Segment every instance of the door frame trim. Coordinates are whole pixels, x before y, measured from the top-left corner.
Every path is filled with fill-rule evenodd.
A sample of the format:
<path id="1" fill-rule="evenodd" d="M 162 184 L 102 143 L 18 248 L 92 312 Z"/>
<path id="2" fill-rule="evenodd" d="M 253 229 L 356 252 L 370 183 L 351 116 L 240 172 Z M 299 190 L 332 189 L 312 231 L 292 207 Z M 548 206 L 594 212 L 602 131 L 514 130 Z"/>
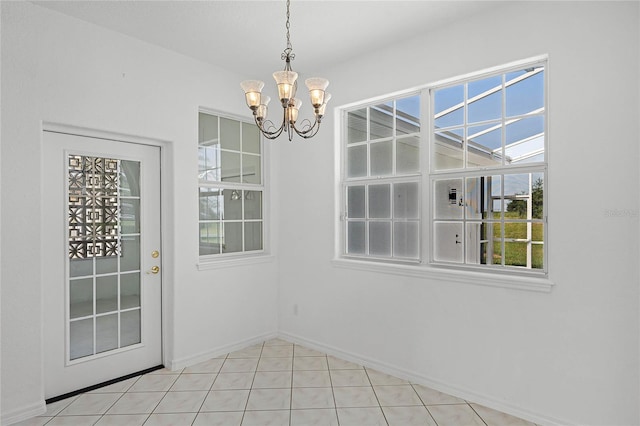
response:
<path id="1" fill-rule="evenodd" d="M 166 361 L 173 348 L 173 326 L 172 321 L 174 308 L 172 304 L 174 267 L 175 263 L 173 237 L 169 231 L 174 228 L 174 219 L 170 202 L 173 198 L 172 194 L 167 185 L 173 181 L 173 168 L 169 160 L 173 153 L 173 142 L 168 140 L 109 131 L 46 121 L 41 121 L 41 153 L 43 152 L 44 138 L 44 132 L 59 133 L 120 142 L 158 147 L 160 151 L 160 242 L 163 267 L 161 285 L 161 362 L 166 365 Z M 41 326 L 41 352 L 43 356 L 42 361 L 44 365 L 44 321 Z M 41 294 L 44 294 L 44 283 L 46 282 L 41 257 Z M 46 385 L 44 381 L 45 373 L 43 369 L 42 374 L 43 379 L 42 386 L 43 398 Z M 45 310 L 44 300 L 41 300 L 41 313 Z M 44 209 L 41 210 L 41 223 L 44 219 Z M 41 161 L 45 160 L 41 156 Z"/>

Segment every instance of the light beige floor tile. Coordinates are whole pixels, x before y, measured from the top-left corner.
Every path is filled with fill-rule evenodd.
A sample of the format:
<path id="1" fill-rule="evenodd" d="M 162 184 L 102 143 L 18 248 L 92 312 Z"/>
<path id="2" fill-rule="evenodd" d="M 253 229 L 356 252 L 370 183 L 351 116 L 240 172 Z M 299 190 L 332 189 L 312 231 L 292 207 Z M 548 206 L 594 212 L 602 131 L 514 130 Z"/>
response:
<path id="1" fill-rule="evenodd" d="M 127 392 L 108 410 L 107 414 L 148 414 L 152 412 L 164 396 L 166 392 Z"/>
<path id="2" fill-rule="evenodd" d="M 242 426 L 289 426 L 290 413 L 289 410 L 274 410 L 272 411 L 246 411 L 242 422 Z"/>
<path id="3" fill-rule="evenodd" d="M 248 358 L 258 358 L 261 356 L 262 348 L 262 344 L 258 345 L 254 345 L 237 351 L 232 352 L 228 354 L 227 359 Z"/>
<path id="4" fill-rule="evenodd" d="M 206 373 L 204 374 L 184 374 L 180 375 L 170 389 L 170 391 L 191 391 L 204 390 L 209 391 L 216 377 L 216 374 L 210 373 Z"/>
<path id="5" fill-rule="evenodd" d="M 364 367 L 358 364 L 348 361 L 332 356 L 327 356 L 328 363 L 329 365 L 329 369 L 336 370 L 364 369 Z"/>
<path id="6" fill-rule="evenodd" d="M 149 375 L 164 374 L 173 374 L 171 375 L 181 374 L 183 370 L 184 369 L 171 370 L 165 367 L 166 368 L 164 368 L 148 373 Z"/>
<path id="7" fill-rule="evenodd" d="M 292 373 L 288 371 L 281 372 L 256 372 L 254 378 L 252 387 L 255 389 L 262 388 L 290 388 L 292 383 Z"/>
<path id="8" fill-rule="evenodd" d="M 335 408 L 335 405 L 332 388 L 295 388 L 292 390 L 291 407 L 293 409 L 314 409 Z"/>
<path id="9" fill-rule="evenodd" d="M 240 426 L 243 416 L 244 412 L 210 412 L 208 413 L 200 412 L 197 416 L 192 426 Z"/>
<path id="10" fill-rule="evenodd" d="M 60 416 L 54 417 L 51 421 L 47 423 L 47 426 L 87 426 L 94 425 L 100 418 L 100 416 L 88 416 L 80 415 L 78 416 L 74 415 L 72 416 Z"/>
<path id="11" fill-rule="evenodd" d="M 219 373 L 216 378 L 211 389 L 212 390 L 219 390 L 244 389 L 251 389 L 252 384 L 255 374 L 256 373 L 250 372 L 248 373 Z"/>
<path id="12" fill-rule="evenodd" d="M 371 369 L 367 368 L 366 370 L 372 385 L 394 385 L 409 384 L 409 382 L 405 380 Z"/>
<path id="13" fill-rule="evenodd" d="M 414 384 L 412 385 L 424 404 L 427 405 L 450 404 L 464 404 L 467 402 L 462 399 L 446 394 L 424 386 Z"/>
<path id="14" fill-rule="evenodd" d="M 46 405 L 46 412 L 41 416 L 48 416 L 52 417 L 58 414 L 65 408 L 73 402 L 79 397 L 77 395 L 72 397 L 68 398 Z"/>
<path id="15" fill-rule="evenodd" d="M 293 357 L 293 345 L 279 345 L 277 346 L 266 346 L 263 348 L 261 356 L 266 357 Z"/>
<path id="16" fill-rule="evenodd" d="M 478 404 L 469 404 L 484 421 L 489 426 L 534 426 L 534 423 L 491 409 Z"/>
<path id="17" fill-rule="evenodd" d="M 264 357 L 260 359 L 257 369 L 257 371 L 292 371 L 293 359 L 291 358 L 266 358 Z"/>
<path id="18" fill-rule="evenodd" d="M 338 408 L 337 411 L 338 418 L 341 426 L 386 426 L 387 423 L 380 408 L 378 407 L 370 407 L 368 408 Z"/>
<path id="19" fill-rule="evenodd" d="M 100 415 L 105 413 L 123 394 L 113 393 L 107 394 L 83 394 L 61 411 L 59 415 Z"/>
<path id="20" fill-rule="evenodd" d="M 389 385 L 385 386 L 375 386 L 373 387 L 381 406 L 408 406 L 423 405 L 422 402 L 411 385 Z"/>
<path id="21" fill-rule="evenodd" d="M 99 388 L 89 392 L 90 393 L 120 393 L 127 392 L 131 387 L 141 376 L 138 376 L 125 380 L 106 386 Z"/>
<path id="22" fill-rule="evenodd" d="M 96 424 L 96 426 L 140 426 L 144 424 L 148 417 L 148 414 L 140 414 L 136 415 L 104 415 Z"/>
<path id="23" fill-rule="evenodd" d="M 294 357 L 293 370 L 328 370 L 328 366 L 327 362 L 326 357 Z"/>
<path id="24" fill-rule="evenodd" d="M 258 358 L 245 358 L 243 359 L 226 359 L 220 371 L 221 373 L 236 372 L 251 372 L 255 371 L 258 363 Z"/>
<path id="25" fill-rule="evenodd" d="M 294 356 L 297 357 L 326 357 L 326 354 L 313 349 L 309 348 L 299 345 L 295 345 L 294 348 Z"/>
<path id="26" fill-rule="evenodd" d="M 349 386 L 371 386 L 369 379 L 364 369 L 359 370 L 331 370 L 331 381 L 332 385 L 336 387 Z"/>
<path id="27" fill-rule="evenodd" d="M 244 411 L 250 391 L 248 390 L 228 390 L 220 391 L 216 390 L 214 391 L 210 391 L 206 398 L 200 411 L 204 412 L 223 411 Z"/>
<path id="28" fill-rule="evenodd" d="M 424 406 L 411 406 L 409 407 L 382 407 L 386 419 L 390 426 L 437 426 L 437 425 Z"/>
<path id="29" fill-rule="evenodd" d="M 338 387 L 333 389 L 336 405 L 338 407 L 352 408 L 359 407 L 378 407 L 379 405 L 372 387 Z"/>
<path id="30" fill-rule="evenodd" d="M 293 343 L 292 343 L 280 338 L 276 338 L 265 341 L 264 345 L 265 347 L 270 346 L 280 346 L 284 345 L 289 346 L 293 346 Z"/>
<path id="31" fill-rule="evenodd" d="M 428 406 L 427 408 L 435 421 L 440 426 L 458 426 L 462 425 L 469 426 L 485 426 L 485 424 L 482 420 L 473 410 L 468 404 L 455 404 L 453 405 L 438 405 Z"/>
<path id="32" fill-rule="evenodd" d="M 288 409 L 290 408 L 291 394 L 291 389 L 252 389 L 249 398 L 246 409 L 258 411 L 263 410 L 271 410 Z"/>
<path id="33" fill-rule="evenodd" d="M 336 410 L 334 408 L 330 409 L 313 409 L 291 410 L 291 426 L 338 426 L 338 422 Z"/>
<path id="34" fill-rule="evenodd" d="M 182 372 L 186 374 L 199 373 L 218 373 L 223 365 L 225 359 L 215 358 L 185 368 Z"/>
<path id="35" fill-rule="evenodd" d="M 207 391 L 182 391 L 178 392 L 168 392 L 155 409 L 153 413 L 185 413 L 183 412 L 197 413 L 199 410 L 208 393 Z"/>
<path id="36" fill-rule="evenodd" d="M 13 426 L 42 426 L 49 422 L 54 417 L 46 416 L 48 417 L 41 416 L 39 417 L 33 417 L 29 419 L 13 424 Z"/>
<path id="37" fill-rule="evenodd" d="M 293 387 L 331 387 L 331 381 L 330 376 L 328 371 L 306 371 L 303 370 L 299 371 L 293 371 Z"/>
<path id="38" fill-rule="evenodd" d="M 151 414 L 146 422 L 143 426 L 191 426 L 197 414 L 198 413 L 183 413 L 161 414 Z"/>
<path id="39" fill-rule="evenodd" d="M 168 391 L 180 375 L 174 374 L 160 374 L 158 375 L 146 375 L 139 378 L 130 388 L 128 392 L 151 392 Z"/>

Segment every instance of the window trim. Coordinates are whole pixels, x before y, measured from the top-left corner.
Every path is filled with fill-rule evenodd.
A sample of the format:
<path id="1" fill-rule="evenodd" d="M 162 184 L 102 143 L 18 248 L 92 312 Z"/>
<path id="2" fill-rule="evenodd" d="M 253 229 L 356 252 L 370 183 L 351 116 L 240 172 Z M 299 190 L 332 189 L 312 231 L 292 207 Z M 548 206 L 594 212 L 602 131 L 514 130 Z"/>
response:
<path id="1" fill-rule="evenodd" d="M 270 155 L 269 145 L 264 143 L 264 138 L 260 134 L 261 184 L 249 184 L 240 182 L 204 181 L 197 178 L 196 190 L 199 194 L 200 188 L 205 187 L 220 189 L 256 190 L 262 192 L 262 249 L 249 251 L 200 255 L 197 248 L 197 257 L 196 268 L 200 271 L 231 267 L 237 267 L 263 263 L 273 262 L 274 258 L 270 248 L 270 198 L 271 194 L 270 187 L 270 171 L 268 166 Z M 236 115 L 205 107 L 198 107 L 196 117 L 197 122 L 200 113 L 212 115 L 222 118 L 233 120 L 245 124 L 255 125 L 254 121 L 248 117 Z M 238 221 L 244 224 L 245 219 Z M 196 222 L 200 223 L 199 215 Z M 199 123 L 195 126 L 199 130 Z M 201 146 L 198 141 L 197 147 Z"/>
<path id="2" fill-rule="evenodd" d="M 334 229 L 334 257 L 331 264 L 338 268 L 377 272 L 395 275 L 431 279 L 448 282 L 453 282 L 525 290 L 539 292 L 550 292 L 555 284 L 550 278 L 550 266 L 548 262 L 548 186 L 547 182 L 549 157 L 548 158 L 549 124 L 548 78 L 549 62 L 548 54 L 537 56 L 449 78 L 380 96 L 346 104 L 335 108 L 334 113 L 334 143 L 335 153 L 334 198 L 336 225 Z M 545 175 L 544 208 L 544 271 L 503 267 L 479 266 L 459 264 L 451 265 L 439 263 L 432 263 L 432 238 L 433 229 L 432 211 L 433 207 L 431 181 L 435 178 L 445 176 L 440 172 L 431 172 L 431 133 L 433 124 L 430 116 L 432 109 L 432 100 L 430 95 L 424 93 L 444 87 L 518 70 L 524 67 L 541 63 L 545 68 L 544 90 L 545 104 L 545 159 L 542 171 Z M 346 253 L 346 223 L 344 216 L 346 209 L 346 187 L 358 181 L 354 178 L 346 180 L 346 160 L 347 150 L 345 121 L 348 112 L 420 93 L 422 117 L 428 117 L 429 121 L 421 126 L 421 140 L 419 180 L 422 189 L 420 205 L 421 215 L 420 262 L 406 262 L 391 258 L 387 259 L 354 256 Z M 480 168 L 460 170 L 462 172 L 506 174 L 526 169 L 532 170 L 528 164 L 511 168 Z"/>

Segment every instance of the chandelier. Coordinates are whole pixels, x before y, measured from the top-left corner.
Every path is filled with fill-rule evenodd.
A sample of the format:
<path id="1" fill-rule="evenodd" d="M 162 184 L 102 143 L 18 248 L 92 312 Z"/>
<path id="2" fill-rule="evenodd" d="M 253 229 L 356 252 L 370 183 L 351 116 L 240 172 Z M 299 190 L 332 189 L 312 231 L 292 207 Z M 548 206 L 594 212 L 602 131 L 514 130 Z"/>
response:
<path id="1" fill-rule="evenodd" d="M 287 42 L 286 47 L 280 58 L 285 61 L 284 70 L 272 73 L 277 85 L 279 98 L 283 111 L 282 122 L 278 128 L 271 120 L 267 120 L 267 106 L 271 98 L 261 93 L 265 83 L 258 80 L 247 80 L 242 82 L 241 86 L 245 93 L 246 101 L 253 114 L 256 125 L 264 136 L 269 139 L 275 139 L 286 131 L 290 142 L 296 134 L 306 139 L 317 135 L 326 107 L 331 95 L 325 92 L 329 83 L 327 79 L 315 77 L 306 79 L 305 83 L 309 91 L 311 103 L 314 109 L 314 123 L 307 119 L 298 122 L 298 114 L 302 101 L 295 97 L 297 89 L 297 81 L 298 74 L 291 69 L 291 61 L 296 57 L 292 52 L 292 47 L 290 39 L 290 0 L 286 1 L 286 36 Z"/>

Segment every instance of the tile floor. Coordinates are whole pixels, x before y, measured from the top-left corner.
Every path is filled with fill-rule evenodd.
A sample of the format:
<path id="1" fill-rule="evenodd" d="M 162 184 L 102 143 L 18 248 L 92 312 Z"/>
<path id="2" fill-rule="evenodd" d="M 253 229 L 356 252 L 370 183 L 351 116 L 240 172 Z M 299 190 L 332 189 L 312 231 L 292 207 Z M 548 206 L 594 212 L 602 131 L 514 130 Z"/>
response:
<path id="1" fill-rule="evenodd" d="M 177 371 L 161 370 L 134 378 L 48 405 L 46 414 L 26 421 L 19 425 L 124 425 L 128 426 L 235 425 L 352 425 L 361 426 L 378 425 L 489 426 L 534 425 L 528 422 L 398 378 L 280 339 L 274 339 Z"/>

